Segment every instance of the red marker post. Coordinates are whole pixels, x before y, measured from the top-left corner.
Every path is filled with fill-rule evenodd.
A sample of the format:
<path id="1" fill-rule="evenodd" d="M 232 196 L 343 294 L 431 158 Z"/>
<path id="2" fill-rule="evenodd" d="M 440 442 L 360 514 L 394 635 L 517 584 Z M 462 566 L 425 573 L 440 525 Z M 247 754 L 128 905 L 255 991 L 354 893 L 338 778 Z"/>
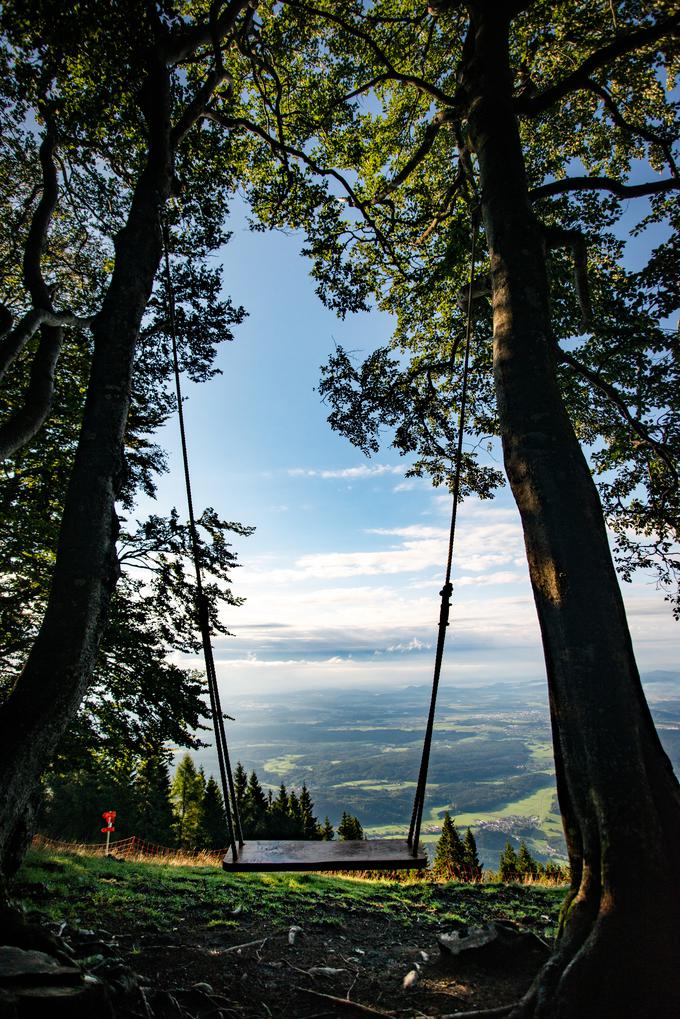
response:
<path id="1" fill-rule="evenodd" d="M 116 811 L 112 810 L 103 812 L 102 816 L 107 823 L 106 827 L 101 828 L 102 833 L 106 833 L 106 842 L 105 855 L 109 856 L 110 833 L 115 831 L 114 822 L 116 815 Z"/>

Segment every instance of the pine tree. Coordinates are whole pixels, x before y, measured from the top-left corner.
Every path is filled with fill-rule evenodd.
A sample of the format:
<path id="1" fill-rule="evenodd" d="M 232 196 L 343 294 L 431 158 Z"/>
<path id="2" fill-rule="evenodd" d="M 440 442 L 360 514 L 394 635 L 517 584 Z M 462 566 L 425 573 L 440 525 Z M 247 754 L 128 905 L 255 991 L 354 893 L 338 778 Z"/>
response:
<path id="1" fill-rule="evenodd" d="M 520 878 L 526 880 L 530 880 L 536 877 L 538 873 L 538 864 L 532 857 L 524 841 L 521 841 L 519 851 L 517 855 L 517 871 Z"/>
<path id="2" fill-rule="evenodd" d="M 280 785 L 278 794 L 272 805 L 272 810 L 283 815 L 287 815 L 289 808 L 289 797 L 284 783 L 281 783 Z"/>
<path id="3" fill-rule="evenodd" d="M 437 844 L 433 866 L 433 871 L 437 877 L 446 880 L 462 880 L 464 875 L 465 856 L 463 843 L 453 822 L 448 811 L 444 815 L 441 834 Z"/>
<path id="4" fill-rule="evenodd" d="M 256 837 L 264 837 L 267 833 L 267 798 L 253 769 L 249 778 L 243 804 L 242 821 L 244 835 L 251 838 Z"/>
<path id="5" fill-rule="evenodd" d="M 552 881 L 564 883 L 568 882 L 570 879 L 569 868 L 560 866 L 560 865 L 552 861 L 548 861 L 545 865 L 544 870 L 544 874 L 546 878 Z"/>
<path id="6" fill-rule="evenodd" d="M 302 838 L 306 840 L 317 840 L 321 839 L 321 829 L 318 820 L 314 814 L 314 805 L 305 783 L 303 783 L 299 801 L 301 822 L 302 824 Z"/>
<path id="7" fill-rule="evenodd" d="M 291 837 L 297 839 L 303 838 L 303 822 L 299 799 L 294 790 L 291 790 L 289 797 L 289 816 L 291 824 Z"/>
<path id="8" fill-rule="evenodd" d="M 177 767 L 171 788 L 171 795 L 175 820 L 174 827 L 177 842 L 182 848 L 195 849 L 199 841 L 205 785 L 204 775 L 197 771 L 191 757 L 187 752 Z"/>
<path id="9" fill-rule="evenodd" d="M 362 840 L 364 836 L 363 828 L 359 821 L 356 817 L 345 812 L 343 812 L 342 818 L 337 830 L 338 838 L 343 841 L 354 840 Z"/>
<path id="10" fill-rule="evenodd" d="M 464 842 L 463 861 L 465 880 L 472 882 L 479 882 L 482 877 L 482 867 L 479 860 L 476 842 L 472 830 L 468 826 Z"/>
<path id="11" fill-rule="evenodd" d="M 321 839 L 324 841 L 332 841 L 335 836 L 334 829 L 327 815 L 321 828 Z"/>
<path id="12" fill-rule="evenodd" d="M 277 797 L 273 801 L 268 816 L 268 830 L 270 838 L 281 839 L 291 839 L 294 828 L 293 822 L 289 812 L 290 802 L 288 794 L 284 783 L 281 783 Z"/>
<path id="13" fill-rule="evenodd" d="M 221 849 L 227 846 L 229 839 L 224 800 L 216 780 L 211 775 L 206 784 L 202 805 L 202 813 L 199 842 L 200 848 L 211 849 Z"/>
<path id="14" fill-rule="evenodd" d="M 248 783 L 248 779 L 246 771 L 241 762 L 238 761 L 233 773 L 234 792 L 239 812 L 243 812 Z"/>
<path id="15" fill-rule="evenodd" d="M 510 882 L 517 881 L 519 876 L 518 867 L 518 857 L 510 841 L 508 840 L 500 857 L 499 864 L 499 877 L 501 882 Z"/>
<path id="16" fill-rule="evenodd" d="M 134 783 L 137 819 L 135 834 L 146 840 L 166 846 L 174 843 L 174 834 L 173 826 L 174 820 L 171 796 L 171 785 L 166 753 L 161 750 L 150 750 L 138 766 Z"/>

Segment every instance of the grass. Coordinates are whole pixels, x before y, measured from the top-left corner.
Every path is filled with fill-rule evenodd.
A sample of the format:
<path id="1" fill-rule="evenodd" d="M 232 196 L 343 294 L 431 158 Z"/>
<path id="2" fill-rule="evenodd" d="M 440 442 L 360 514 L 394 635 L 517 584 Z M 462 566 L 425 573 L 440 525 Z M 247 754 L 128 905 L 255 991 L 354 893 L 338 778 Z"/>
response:
<path id="1" fill-rule="evenodd" d="M 168 933 L 182 929 L 243 927 L 246 917 L 251 927 L 261 921 L 282 929 L 295 923 L 310 927 L 341 924 L 354 913 L 381 923 L 387 918 L 404 929 L 414 923 L 436 927 L 450 923 L 479 924 L 497 916 L 553 930 L 564 889 L 538 885 L 529 886 L 440 884 L 420 879 L 409 881 L 375 880 L 304 873 L 226 874 L 217 866 L 134 860 L 121 862 L 99 856 L 35 849 L 30 850 L 15 883 L 15 893 L 27 910 L 38 909 L 50 919 L 87 927 L 101 927 L 133 933 L 149 929 Z"/>
<path id="2" fill-rule="evenodd" d="M 298 761 L 305 756 L 302 754 L 290 754 L 276 758 L 272 758 L 264 762 L 263 769 L 264 771 L 278 775 L 283 776 L 296 769 Z"/>
<path id="3" fill-rule="evenodd" d="M 532 760 L 542 767 L 548 765 L 554 766 L 554 751 L 551 742 L 531 741 L 526 745 L 530 751 Z"/>
<path id="4" fill-rule="evenodd" d="M 456 815 L 456 823 L 461 827 L 474 826 L 475 822 L 481 819 L 488 820 L 516 815 L 521 816 L 537 816 L 540 823 L 550 815 L 555 793 L 553 788 L 549 787 L 538 790 L 529 796 L 519 800 L 508 802 L 505 806 L 498 810 L 491 811 Z"/>
<path id="5" fill-rule="evenodd" d="M 335 789 L 342 788 L 359 788 L 364 790 L 387 791 L 400 791 L 404 789 L 413 788 L 417 788 L 417 782 L 413 781 L 397 781 L 368 779 L 369 780 L 355 780 L 338 783 L 331 787 Z M 436 784 L 431 784 L 429 788 L 437 788 Z"/>

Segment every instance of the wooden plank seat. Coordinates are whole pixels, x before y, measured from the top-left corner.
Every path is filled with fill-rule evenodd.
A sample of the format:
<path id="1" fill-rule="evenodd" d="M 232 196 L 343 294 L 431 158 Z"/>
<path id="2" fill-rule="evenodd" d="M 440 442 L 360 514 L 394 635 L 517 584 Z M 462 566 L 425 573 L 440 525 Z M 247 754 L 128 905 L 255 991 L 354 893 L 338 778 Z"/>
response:
<path id="1" fill-rule="evenodd" d="M 248 841 L 239 849 L 237 859 L 233 859 L 231 849 L 223 859 L 223 869 L 235 872 L 353 870 L 376 870 L 421 869 L 427 867 L 428 857 L 421 843 L 418 849 L 418 855 L 414 856 L 406 840 L 391 839 L 322 841 L 280 840 Z"/>

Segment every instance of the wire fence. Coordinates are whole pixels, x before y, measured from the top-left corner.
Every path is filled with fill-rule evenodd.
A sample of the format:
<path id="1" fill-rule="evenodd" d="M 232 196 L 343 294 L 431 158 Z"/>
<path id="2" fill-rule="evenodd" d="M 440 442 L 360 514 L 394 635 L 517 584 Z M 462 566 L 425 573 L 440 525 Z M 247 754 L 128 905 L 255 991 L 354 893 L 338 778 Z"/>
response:
<path id="1" fill-rule="evenodd" d="M 134 835 L 123 839 L 109 841 L 108 850 L 105 842 L 97 843 L 72 842 L 56 840 L 43 835 L 36 835 L 32 843 L 34 847 L 56 851 L 87 855 L 112 856 L 123 859 L 144 858 L 159 858 L 174 862 L 203 862 L 213 864 L 220 863 L 227 852 L 227 848 L 216 850 L 197 850 L 179 849 L 156 844 Z"/>

